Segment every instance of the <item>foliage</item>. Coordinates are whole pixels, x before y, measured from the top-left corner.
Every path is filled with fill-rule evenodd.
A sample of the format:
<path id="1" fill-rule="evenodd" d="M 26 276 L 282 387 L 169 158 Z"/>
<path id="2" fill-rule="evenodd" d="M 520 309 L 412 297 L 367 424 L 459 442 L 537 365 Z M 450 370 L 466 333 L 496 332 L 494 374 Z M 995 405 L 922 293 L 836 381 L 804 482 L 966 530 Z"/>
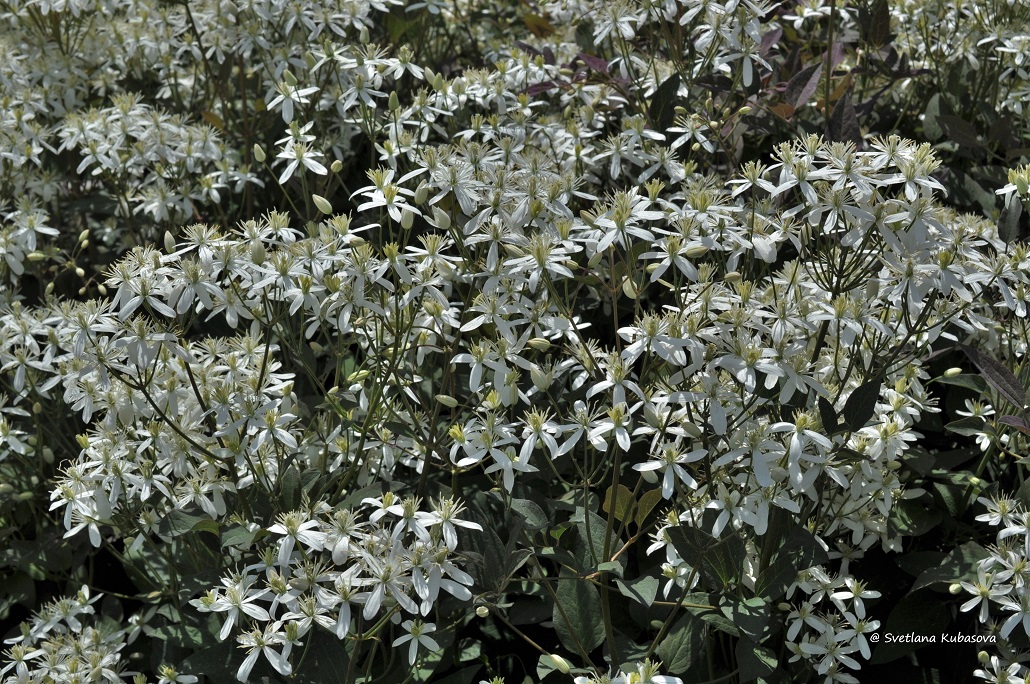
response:
<path id="1" fill-rule="evenodd" d="M 0 682 L 512 682 L 855 681 L 891 670 L 938 681 L 1027 677 L 1030 490 L 1025 484 L 1029 253 L 1022 241 L 1030 192 L 1027 43 L 1030 8 L 1024 3 L 927 0 L 827 2 L 561 0 L 545 3 L 229 0 L 0 0 L 0 315 L 0 615 L 7 623 Z M 965 635 L 951 668 L 919 640 L 887 640 L 895 634 Z"/>

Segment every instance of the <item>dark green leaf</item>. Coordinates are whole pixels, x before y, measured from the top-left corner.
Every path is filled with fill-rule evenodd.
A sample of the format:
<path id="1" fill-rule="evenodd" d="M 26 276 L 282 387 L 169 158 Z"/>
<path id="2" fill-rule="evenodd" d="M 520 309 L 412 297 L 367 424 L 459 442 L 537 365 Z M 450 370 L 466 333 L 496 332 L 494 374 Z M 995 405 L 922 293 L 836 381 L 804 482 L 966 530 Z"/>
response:
<path id="1" fill-rule="evenodd" d="M 966 542 L 951 551 L 939 565 L 926 570 L 921 574 L 913 585 L 911 592 L 930 586 L 943 584 L 948 585 L 958 581 L 971 579 L 975 577 L 977 564 L 989 555 L 983 547 L 974 542 Z"/>
<path id="2" fill-rule="evenodd" d="M 250 531 L 246 527 L 240 526 L 236 526 L 226 531 L 222 536 L 222 547 L 235 547 L 248 548 L 256 541 L 268 535 L 267 530 L 260 528 L 254 531 Z"/>
<path id="3" fill-rule="evenodd" d="M 824 432 L 831 435 L 835 434 L 840 431 L 839 422 L 838 417 L 832 405 L 825 397 L 819 396 L 817 402 L 819 412 L 823 427 Z"/>
<path id="4" fill-rule="evenodd" d="M 648 576 L 644 576 L 628 582 L 621 579 L 616 579 L 615 582 L 621 594 L 648 607 L 652 605 L 656 597 L 660 583 L 658 577 Z"/>
<path id="5" fill-rule="evenodd" d="M 742 632 L 757 641 L 761 641 L 770 624 L 772 613 L 770 605 L 760 598 L 754 598 L 743 600 L 736 597 L 726 595 L 722 597 L 720 608 L 723 615 L 730 620 Z"/>
<path id="6" fill-rule="evenodd" d="M 1026 390 L 1012 372 L 999 361 L 989 354 L 964 344 L 958 346 L 978 368 L 986 381 L 992 386 L 1007 400 L 1019 409 L 1025 408 L 1026 400 Z"/>
<path id="7" fill-rule="evenodd" d="M 923 117 L 923 132 L 927 140 L 934 141 L 938 140 L 943 134 L 943 130 L 939 124 L 938 119 L 941 113 L 941 93 L 935 93 L 930 99 Z"/>
<path id="8" fill-rule="evenodd" d="M 964 147 L 974 148 L 978 148 L 982 147 L 977 132 L 976 127 L 971 123 L 957 116 L 943 114 L 938 117 L 938 121 L 945 134 L 954 142 Z"/>
<path id="9" fill-rule="evenodd" d="M 783 596 L 789 587 L 796 579 L 798 572 L 828 562 L 829 558 L 812 533 L 802 526 L 794 526 L 786 538 L 782 540 L 772 560 L 757 578 L 755 592 L 758 596 L 773 600 L 777 600 Z"/>
<path id="10" fill-rule="evenodd" d="M 555 629 L 563 646 L 572 653 L 589 652 L 599 645 L 604 639 L 604 625 L 601 612 L 601 600 L 597 588 L 587 580 L 569 578 L 558 580 L 556 591 L 557 600 L 552 615 Z"/>
<path id="11" fill-rule="evenodd" d="M 998 222 L 998 228 L 999 236 L 1008 243 L 1012 243 L 1020 237 L 1019 224 L 1022 211 L 1022 203 L 1017 197 L 1009 197 L 1007 202 L 1000 215 Z"/>
<path id="12" fill-rule="evenodd" d="M 930 637 L 939 638 L 940 633 L 946 630 L 949 624 L 948 606 L 930 592 L 914 592 L 902 599 L 894 608 L 879 631 L 881 635 L 903 635 L 906 640 L 884 640 L 873 650 L 871 662 L 875 664 L 891 662 L 920 648 Z M 911 633 L 912 642 L 907 640 Z"/>
<path id="13" fill-rule="evenodd" d="M 291 465 L 281 474 L 279 485 L 285 506 L 285 510 L 294 510 L 299 507 L 300 503 L 301 485 L 300 475 L 296 467 Z"/>
<path id="14" fill-rule="evenodd" d="M 674 118 L 676 101 L 680 83 L 680 73 L 674 73 L 659 86 L 653 96 L 648 112 L 655 129 L 659 131 L 664 131 L 671 126 Z"/>
<path id="15" fill-rule="evenodd" d="M 682 615 L 673 625 L 656 649 L 656 653 L 664 665 L 664 670 L 674 675 L 686 671 L 703 655 L 704 637 L 704 623 L 693 615 L 688 612 Z"/>
<path id="16" fill-rule="evenodd" d="M 204 513 L 188 513 L 182 510 L 176 509 L 169 512 L 160 522 L 158 526 L 158 533 L 166 537 L 177 537 L 195 530 L 212 532 L 217 534 L 217 524 Z M 211 529 L 208 523 L 213 524 L 215 529 Z"/>
<path id="17" fill-rule="evenodd" d="M 981 376 L 972 374 L 962 374 L 950 377 L 942 376 L 935 381 L 945 384 L 959 386 L 975 391 L 981 394 L 986 395 L 988 391 L 988 386 L 985 380 Z"/>
<path id="18" fill-rule="evenodd" d="M 526 525 L 529 529 L 534 531 L 542 529 L 548 525 L 550 521 L 541 507 L 532 501 L 527 499 L 511 499 L 511 509 L 523 517 Z"/>
<path id="19" fill-rule="evenodd" d="M 718 541 L 703 531 L 689 526 L 679 525 L 668 529 L 666 533 L 680 556 L 691 566 L 699 569 L 708 587 L 713 590 L 722 590 L 734 582 L 739 575 L 745 555 L 744 544 L 740 538 L 732 534 Z"/>
<path id="20" fill-rule="evenodd" d="M 944 426 L 946 430 L 965 436 L 975 436 L 980 434 L 985 431 L 986 424 L 983 418 L 974 416 L 970 416 L 949 423 Z"/>
<path id="21" fill-rule="evenodd" d="M 770 674 L 776 669 L 778 662 L 777 656 L 771 649 L 757 644 L 748 638 L 740 638 L 736 644 L 735 653 L 739 671 L 739 682 L 750 682 Z"/>
<path id="22" fill-rule="evenodd" d="M 906 536 L 919 536 L 925 534 L 942 522 L 944 516 L 941 510 L 932 505 L 933 501 L 932 497 L 926 496 L 919 499 L 905 500 L 900 501 L 891 512 L 888 522 L 888 529 L 895 533 L 902 534 Z"/>
<path id="23" fill-rule="evenodd" d="M 842 411 L 842 415 L 848 429 L 853 432 L 863 428 L 873 415 L 876 403 L 879 398 L 882 381 L 878 378 L 864 383 L 854 390 L 848 398 Z"/>

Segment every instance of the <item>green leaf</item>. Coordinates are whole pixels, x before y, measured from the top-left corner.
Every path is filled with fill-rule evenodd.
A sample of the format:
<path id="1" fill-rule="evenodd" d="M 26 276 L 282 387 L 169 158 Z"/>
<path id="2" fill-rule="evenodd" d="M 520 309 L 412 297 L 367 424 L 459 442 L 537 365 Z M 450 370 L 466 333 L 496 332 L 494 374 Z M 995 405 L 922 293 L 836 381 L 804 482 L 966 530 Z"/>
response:
<path id="1" fill-rule="evenodd" d="M 846 401 L 842 414 L 845 423 L 849 431 L 854 432 L 864 427 L 873 415 L 876 403 L 879 398 L 882 381 L 878 378 L 864 383 L 854 390 Z"/>
<path id="2" fill-rule="evenodd" d="M 828 562 L 829 558 L 812 533 L 802 526 L 794 526 L 786 537 L 782 539 L 776 552 L 768 566 L 762 571 L 756 581 L 755 592 L 758 596 L 772 600 L 777 600 L 783 596 L 791 584 L 796 580 L 798 572 Z"/>
<path id="3" fill-rule="evenodd" d="M 938 91 L 930 99 L 923 117 L 923 132 L 927 140 L 932 141 L 938 140 L 943 134 L 943 130 L 940 125 L 938 120 L 941 113 L 941 95 Z"/>
<path id="4" fill-rule="evenodd" d="M 556 601 L 552 615 L 555 629 L 563 646 L 572 653 L 589 652 L 598 646 L 604 639 L 604 624 L 601 611 L 601 601 L 598 590 L 593 584 L 586 580 L 569 578 L 557 580 Z"/>
<path id="5" fill-rule="evenodd" d="M 649 576 L 644 576 L 628 582 L 621 579 L 616 579 L 615 582 L 621 594 L 631 599 L 640 603 L 646 607 L 650 607 L 656 598 L 660 582 L 657 577 Z"/>
<path id="6" fill-rule="evenodd" d="M 976 575 L 977 564 L 989 555 L 988 551 L 978 544 L 970 541 L 963 544 L 952 550 L 939 565 L 929 568 L 921 574 L 913 585 L 911 592 L 935 585 L 949 585 L 955 582 L 973 579 Z"/>
<path id="7" fill-rule="evenodd" d="M 778 659 L 775 653 L 770 649 L 760 645 L 747 638 L 740 638 L 736 644 L 735 653 L 739 671 L 739 682 L 746 682 L 753 681 L 773 673 L 778 664 Z"/>
<path id="8" fill-rule="evenodd" d="M 218 535 L 218 525 L 205 514 L 199 513 L 188 513 L 182 510 L 176 509 L 169 512 L 161 521 L 158 526 L 158 533 L 163 536 L 172 538 L 181 536 L 192 531 L 205 531 Z"/>
<path id="9" fill-rule="evenodd" d="M 981 376 L 972 374 L 960 374 L 952 377 L 943 376 L 936 379 L 935 381 L 944 384 L 953 385 L 967 388 L 986 396 L 988 392 L 988 386 L 985 380 Z"/>
<path id="10" fill-rule="evenodd" d="M 754 598 L 743 600 L 732 596 L 724 595 L 721 599 L 720 609 L 723 615 L 730 620 L 742 632 L 756 641 L 761 641 L 770 624 L 772 613 L 770 605 L 761 598 Z"/>
<path id="11" fill-rule="evenodd" d="M 615 518 L 621 522 L 632 516 L 634 512 L 635 504 L 633 493 L 629 488 L 622 484 L 618 484 L 615 489 L 614 502 L 614 512 Z M 605 494 L 605 498 L 602 506 L 602 510 L 607 513 L 612 512 L 613 500 L 613 487 L 608 487 Z"/>
<path id="12" fill-rule="evenodd" d="M 661 488 L 656 488 L 644 492 L 639 499 L 634 520 L 639 527 L 642 527 L 648 516 L 663 499 L 662 495 Z"/>
<path id="13" fill-rule="evenodd" d="M 970 416 L 949 423 L 944 426 L 946 430 L 965 436 L 975 436 L 980 434 L 985 431 L 986 424 L 983 418 L 974 416 Z"/>
<path id="14" fill-rule="evenodd" d="M 978 368 L 986 381 L 992 386 L 1008 401 L 1021 410 L 1025 408 L 1026 402 L 1026 390 L 1012 372 L 993 356 L 967 345 L 960 344 L 959 347 Z"/>
<path id="15" fill-rule="evenodd" d="M 249 548 L 252 544 L 268 535 L 267 530 L 262 528 L 252 531 L 243 526 L 236 526 L 226 531 L 222 536 L 222 548 L 231 547 Z"/>
<path id="16" fill-rule="evenodd" d="M 998 231 L 1001 238 L 1010 244 L 1019 238 L 1019 227 L 1020 217 L 1022 213 L 1022 204 L 1018 198 L 1009 197 L 1004 208 L 1003 208 L 998 221 Z"/>
<path id="17" fill-rule="evenodd" d="M 839 419 L 832 405 L 825 397 L 819 396 L 817 400 L 818 409 L 824 430 L 827 434 L 833 435 L 840 431 Z"/>
<path id="18" fill-rule="evenodd" d="M 533 501 L 526 499 L 511 499 L 511 509 L 523 517 L 527 528 L 534 531 L 542 529 L 549 525 L 550 521 L 543 509 Z"/>
<path id="19" fill-rule="evenodd" d="M 654 94 L 648 111 L 649 117 L 657 131 L 664 131 L 672 125 L 675 113 L 675 106 L 681 79 L 678 72 L 673 74 L 659 86 Z"/>
<path id="20" fill-rule="evenodd" d="M 915 592 L 904 597 L 894 608 L 879 631 L 880 635 L 913 635 L 913 641 L 882 641 L 875 649 L 872 654 L 871 662 L 875 664 L 887 663 L 902 657 L 920 648 L 925 642 L 918 641 L 919 637 L 931 637 L 939 638 L 940 633 L 948 629 L 949 621 L 948 606 L 936 596 L 929 592 Z"/>
<path id="21" fill-rule="evenodd" d="M 888 529 L 893 533 L 898 533 L 908 536 L 920 536 L 928 532 L 941 523 L 944 517 L 942 511 L 932 505 L 933 497 L 920 497 L 920 499 L 901 500 L 891 512 L 888 522 Z"/>
<path id="22" fill-rule="evenodd" d="M 301 484 L 300 475 L 296 467 L 292 465 L 281 473 L 279 485 L 286 511 L 295 510 L 300 504 Z"/>
<path id="23" fill-rule="evenodd" d="M 743 540 L 731 533 L 726 537 L 717 541 L 711 536 L 697 528 L 681 525 L 667 529 L 667 533 L 675 549 L 688 564 L 699 569 L 708 587 L 713 590 L 723 590 L 735 582 L 740 573 L 745 555 Z"/>
<path id="24" fill-rule="evenodd" d="M 663 664 L 664 670 L 672 674 L 682 673 L 690 668 L 703 655 L 705 623 L 687 611 L 673 625 L 656 649 L 656 653 Z"/>
<path id="25" fill-rule="evenodd" d="M 168 641 L 179 646 L 196 649 L 204 645 L 204 640 L 202 632 L 195 627 L 181 624 L 171 624 L 147 631 L 148 636 L 156 639 Z"/>

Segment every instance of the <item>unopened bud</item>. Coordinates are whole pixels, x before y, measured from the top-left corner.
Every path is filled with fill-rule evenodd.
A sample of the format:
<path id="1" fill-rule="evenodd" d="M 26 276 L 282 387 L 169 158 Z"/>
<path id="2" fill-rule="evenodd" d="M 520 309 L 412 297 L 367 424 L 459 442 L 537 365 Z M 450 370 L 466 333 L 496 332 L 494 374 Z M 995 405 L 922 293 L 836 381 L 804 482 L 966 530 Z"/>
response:
<path id="1" fill-rule="evenodd" d="M 732 271 L 725 274 L 724 281 L 728 283 L 735 283 L 741 281 L 742 277 L 740 273 L 736 271 Z"/>
<path id="2" fill-rule="evenodd" d="M 707 246 L 701 245 L 694 245 L 686 249 L 685 253 L 688 258 L 695 259 L 701 257 L 709 251 Z"/>
<path id="3" fill-rule="evenodd" d="M 562 674 L 569 674 L 571 667 L 569 663 L 562 657 L 556 654 L 551 654 L 549 657 L 557 670 Z"/>
<path id="4" fill-rule="evenodd" d="M 600 262 L 603 257 L 603 252 L 597 252 L 589 258 L 587 264 L 588 268 L 595 268 Z"/>
<path id="5" fill-rule="evenodd" d="M 401 218 L 401 225 L 404 230 L 410 230 L 413 224 L 414 218 L 414 213 L 409 211 L 403 211 Z"/>
<path id="6" fill-rule="evenodd" d="M 541 368 L 535 364 L 531 366 L 530 371 L 531 379 L 535 387 L 541 391 L 547 391 L 553 383 L 553 372 L 546 372 Z"/>
<path id="7" fill-rule="evenodd" d="M 41 403 L 37 401 L 32 405 L 32 410 L 35 415 L 38 415 L 42 413 L 43 408 Z"/>
<path id="8" fill-rule="evenodd" d="M 87 291 L 85 287 L 82 287 L 77 290 L 78 295 L 83 297 L 86 293 L 86 291 Z"/>
<path id="9" fill-rule="evenodd" d="M 414 199 L 414 204 L 419 205 L 424 204 L 428 197 L 429 190 L 429 186 L 423 182 L 418 187 L 415 192 Z"/>
<path id="10" fill-rule="evenodd" d="M 253 264 L 260 265 L 264 263 L 266 256 L 264 245 L 260 240 L 251 241 L 250 248 L 251 257 Z"/>
<path id="11" fill-rule="evenodd" d="M 449 230 L 451 223 L 449 215 L 437 207 L 434 207 L 433 212 L 435 225 L 442 230 Z"/>
<path id="12" fill-rule="evenodd" d="M 481 605 L 476 608 L 475 612 L 479 618 L 486 618 L 489 614 L 489 610 L 486 606 Z"/>
<path id="13" fill-rule="evenodd" d="M 263 149 L 259 144 L 255 143 L 253 147 L 253 155 L 255 159 L 258 163 L 262 163 L 265 161 L 266 157 L 265 153 Z"/>
<path id="14" fill-rule="evenodd" d="M 165 231 L 163 238 L 165 251 L 170 254 L 176 251 L 176 243 L 174 237 L 170 231 Z"/>
<path id="15" fill-rule="evenodd" d="M 988 652 L 984 651 L 980 651 L 977 655 L 977 660 L 982 664 L 987 664 L 990 660 L 990 656 Z"/>
<path id="16" fill-rule="evenodd" d="M 76 441 L 80 447 L 84 449 L 89 446 L 89 440 L 88 435 L 82 434 L 77 434 L 75 437 Z"/>
<path id="17" fill-rule="evenodd" d="M 286 83 L 291 87 L 295 87 L 299 84 L 297 78 L 293 75 L 291 71 L 287 70 L 283 74 L 283 78 Z"/>
<path id="18" fill-rule="evenodd" d="M 45 293 L 46 295 L 50 295 L 54 292 L 55 286 L 54 282 L 50 281 L 47 285 L 45 289 Z"/>
<path id="19" fill-rule="evenodd" d="M 949 587 L 949 593 L 953 595 L 957 595 L 962 593 L 963 589 L 960 583 L 952 583 Z"/>
<path id="20" fill-rule="evenodd" d="M 326 215 L 332 214 L 333 210 L 331 203 L 325 198 L 316 194 L 312 194 L 312 200 L 318 210 L 322 213 Z"/>
<path id="21" fill-rule="evenodd" d="M 958 367 L 953 367 L 946 370 L 943 374 L 945 378 L 952 378 L 962 374 L 963 369 Z"/>
<path id="22" fill-rule="evenodd" d="M 26 256 L 29 261 L 36 262 L 45 259 L 45 254 L 38 251 L 34 251 L 27 254 Z"/>
<path id="23" fill-rule="evenodd" d="M 102 284 L 98 284 L 97 287 L 98 292 L 103 296 L 107 296 L 107 288 Z"/>
<path id="24" fill-rule="evenodd" d="M 391 91 L 388 100 L 388 110 L 392 112 L 398 111 L 400 107 L 399 98 L 396 91 Z"/>
<path id="25" fill-rule="evenodd" d="M 76 275 L 80 278 L 83 278 L 85 275 L 85 270 L 81 267 L 76 267 L 75 270 Z"/>
<path id="26" fill-rule="evenodd" d="M 530 339 L 527 343 L 530 347 L 538 351 L 545 352 L 549 350 L 551 346 L 551 342 L 545 338 L 536 337 Z"/>
<path id="27" fill-rule="evenodd" d="M 85 229 L 80 232 L 80 233 L 77 239 L 77 242 L 81 242 L 85 240 L 89 237 L 89 229 Z"/>
<path id="28" fill-rule="evenodd" d="M 331 165 L 330 168 L 333 173 L 339 173 L 343 168 L 343 163 L 339 160 L 334 160 Z"/>
<path id="29" fill-rule="evenodd" d="M 453 397 L 445 394 L 437 394 L 435 398 L 436 398 L 437 402 L 444 406 L 448 408 L 455 408 L 458 404 L 457 400 Z"/>
<path id="30" fill-rule="evenodd" d="M 639 294 L 635 284 L 631 278 L 626 278 L 622 284 L 622 290 L 627 297 L 636 300 Z"/>

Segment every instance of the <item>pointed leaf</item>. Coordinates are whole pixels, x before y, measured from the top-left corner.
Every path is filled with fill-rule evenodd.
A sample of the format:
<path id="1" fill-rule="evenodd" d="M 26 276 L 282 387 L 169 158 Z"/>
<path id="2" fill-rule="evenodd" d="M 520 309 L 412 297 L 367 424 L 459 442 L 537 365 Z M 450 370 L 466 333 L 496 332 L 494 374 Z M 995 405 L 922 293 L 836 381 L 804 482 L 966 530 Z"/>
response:
<path id="1" fill-rule="evenodd" d="M 664 131 L 670 127 L 673 121 L 676 101 L 680 83 L 680 73 L 674 73 L 659 86 L 654 94 L 648 111 L 650 119 L 657 131 Z"/>
<path id="2" fill-rule="evenodd" d="M 978 368 L 986 381 L 992 386 L 1008 401 L 1020 409 L 1024 409 L 1026 402 L 1026 390 L 1012 372 L 999 361 L 989 354 L 964 344 L 958 346 Z"/>
<path id="3" fill-rule="evenodd" d="M 878 378 L 861 385 L 853 391 L 846 402 L 842 412 L 843 417 L 848 429 L 853 432 L 863 428 L 873 415 L 876 403 L 879 398 L 882 381 Z"/>

